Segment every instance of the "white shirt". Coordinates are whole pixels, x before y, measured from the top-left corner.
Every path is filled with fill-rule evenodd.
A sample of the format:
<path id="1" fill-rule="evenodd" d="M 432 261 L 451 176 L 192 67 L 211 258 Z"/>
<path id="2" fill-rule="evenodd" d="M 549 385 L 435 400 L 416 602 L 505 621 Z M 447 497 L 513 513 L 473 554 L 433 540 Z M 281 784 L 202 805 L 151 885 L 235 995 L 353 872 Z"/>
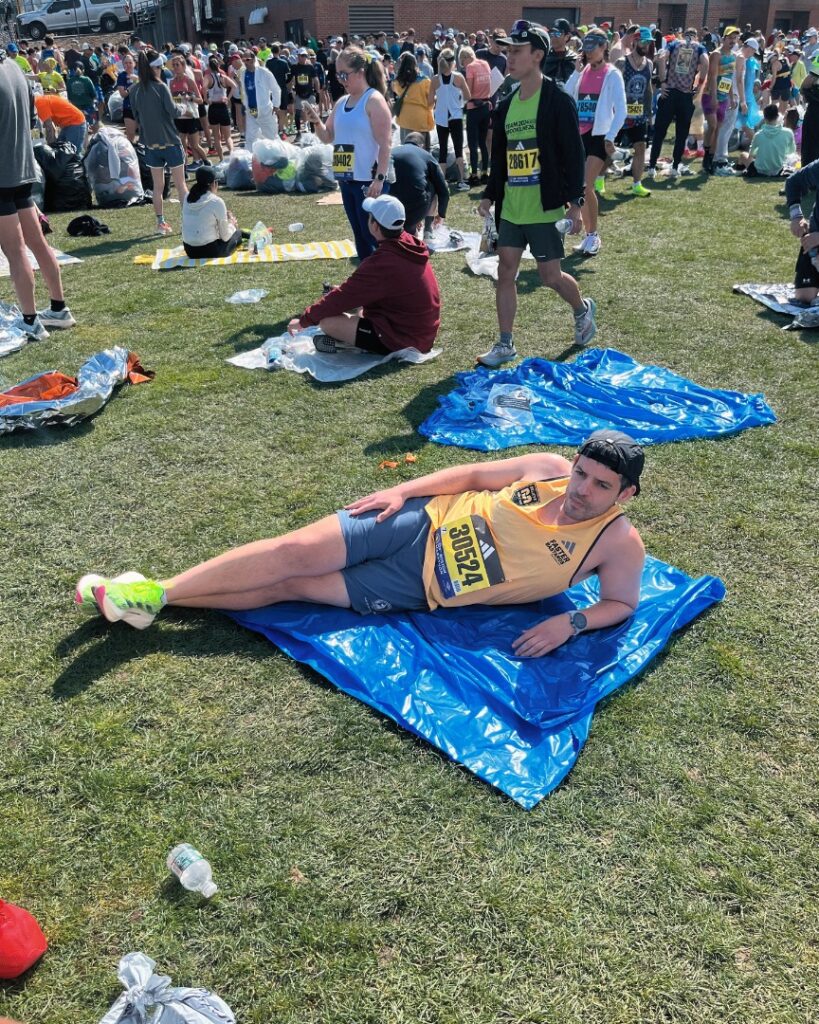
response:
<path id="1" fill-rule="evenodd" d="M 223 200 L 216 194 L 209 192 L 204 195 L 195 203 L 191 203 L 186 199 L 182 206 L 182 234 L 183 242 L 191 246 L 203 246 L 217 240 L 228 241 L 235 231 L 234 225 L 228 220 L 227 209 Z"/>

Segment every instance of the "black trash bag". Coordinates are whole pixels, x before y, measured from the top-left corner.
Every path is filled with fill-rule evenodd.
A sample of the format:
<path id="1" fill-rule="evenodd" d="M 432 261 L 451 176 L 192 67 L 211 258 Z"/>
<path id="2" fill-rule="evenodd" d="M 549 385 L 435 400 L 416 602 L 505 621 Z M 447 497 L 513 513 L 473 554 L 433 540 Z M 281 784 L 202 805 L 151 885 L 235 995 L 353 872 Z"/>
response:
<path id="1" fill-rule="evenodd" d="M 86 214 L 75 218 L 68 224 L 67 229 L 68 234 L 73 237 L 97 237 L 111 233 L 109 227 L 90 215 Z"/>
<path id="2" fill-rule="evenodd" d="M 91 190 L 84 169 L 82 159 L 75 146 L 67 141 L 57 141 L 51 146 L 45 143 L 38 143 L 34 148 L 35 156 L 45 175 L 45 212 L 67 212 L 92 208 Z"/>
<path id="3" fill-rule="evenodd" d="M 139 162 L 140 176 L 143 190 L 152 192 L 153 188 L 153 180 L 150 168 L 145 159 L 145 146 L 140 141 L 133 145 Z M 167 199 L 170 193 L 171 181 L 170 172 L 166 166 L 164 174 L 163 199 Z"/>
<path id="4" fill-rule="evenodd" d="M 35 163 L 35 169 L 37 176 L 36 180 L 32 185 L 32 197 L 37 206 L 42 210 L 45 204 L 45 177 L 39 163 Z"/>

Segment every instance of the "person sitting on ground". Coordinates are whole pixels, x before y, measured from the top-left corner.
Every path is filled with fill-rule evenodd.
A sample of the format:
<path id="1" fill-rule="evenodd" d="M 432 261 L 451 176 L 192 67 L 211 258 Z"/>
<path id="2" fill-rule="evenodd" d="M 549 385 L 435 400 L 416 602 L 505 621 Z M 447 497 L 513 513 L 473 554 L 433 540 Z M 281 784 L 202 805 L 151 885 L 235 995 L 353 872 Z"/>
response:
<path id="1" fill-rule="evenodd" d="M 288 324 L 289 333 L 295 334 L 304 328 L 317 325 L 320 331 L 313 338 L 317 350 L 326 353 L 357 351 L 381 355 L 411 347 L 425 353 L 431 350 L 440 325 L 440 293 L 426 246 L 406 230 L 406 213 L 403 205 L 391 195 L 365 199 L 363 208 L 369 216 L 369 230 L 376 243 L 376 250 L 368 259 L 364 260 L 345 283 L 333 289 Z M 348 312 L 362 307 L 360 314 Z"/>
<path id="2" fill-rule="evenodd" d="M 248 543 L 164 581 L 147 580 L 134 572 L 112 580 L 91 573 L 79 580 L 74 601 L 83 609 L 145 629 L 164 606 L 244 610 L 295 599 L 350 609 L 362 614 L 483 604 L 516 604 L 546 599 L 593 575 L 599 578 L 599 600 L 586 608 L 553 615 L 522 633 L 512 645 L 519 658 L 545 655 L 581 632 L 615 625 L 631 617 L 639 602 L 645 547 L 622 509 L 639 491 L 645 454 L 632 437 L 616 431 L 600 430 L 587 437 L 571 463 L 562 456 L 540 452 L 492 462 L 460 465 L 375 492 L 310 525 L 281 537 Z"/>
<path id="3" fill-rule="evenodd" d="M 34 99 L 37 115 L 42 123 L 46 141 L 50 144 L 56 141 L 72 143 L 82 156 L 87 129 L 85 113 L 60 95 L 36 95 Z"/>
<path id="4" fill-rule="evenodd" d="M 182 238 L 185 251 L 189 258 L 215 258 L 228 256 L 238 247 L 242 237 L 234 216 L 228 212 L 224 202 L 217 194 L 218 188 L 216 173 L 212 167 L 206 166 L 196 170 L 195 182 L 182 202 Z"/>
<path id="5" fill-rule="evenodd" d="M 809 219 L 804 218 L 801 203 L 804 196 L 819 189 L 819 158 L 790 176 L 785 183 L 786 200 L 789 208 L 790 226 L 792 234 L 800 240 L 800 248 L 796 264 L 794 284 L 794 297 L 797 302 L 812 303 L 819 295 L 819 267 L 810 254 L 814 250 L 819 249 L 819 197 L 817 197 Z"/>
<path id="6" fill-rule="evenodd" d="M 777 177 L 783 173 L 788 156 L 797 153 L 793 133 L 790 129 L 779 123 L 779 108 L 777 103 L 770 103 L 763 111 L 763 124 L 755 133 L 748 153 L 740 153 L 738 158 L 748 177 L 761 176 Z"/>
<path id="7" fill-rule="evenodd" d="M 446 181 L 437 161 L 424 147 L 424 135 L 418 131 L 407 134 L 404 144 L 392 149 L 392 157 L 395 180 L 390 186 L 390 194 L 399 200 L 406 210 L 406 230 L 415 235 L 423 223 L 424 242 L 432 240 L 433 229 L 441 223 L 446 214 L 449 201 L 449 192 Z"/>

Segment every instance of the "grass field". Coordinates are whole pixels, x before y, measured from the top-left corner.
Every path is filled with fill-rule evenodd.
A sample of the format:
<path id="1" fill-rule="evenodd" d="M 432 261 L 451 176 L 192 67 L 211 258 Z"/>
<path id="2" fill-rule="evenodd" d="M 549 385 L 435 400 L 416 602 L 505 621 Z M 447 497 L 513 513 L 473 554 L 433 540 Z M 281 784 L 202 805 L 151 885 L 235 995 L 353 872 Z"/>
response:
<path id="1" fill-rule="evenodd" d="M 242 1024 L 475 1024 L 537 1022 L 802 1024 L 819 1019 L 817 688 L 817 350 L 811 335 L 779 331 L 782 321 L 730 290 L 735 281 L 791 280 L 795 250 L 774 184 L 697 177 L 674 186 L 658 182 L 651 200 L 634 200 L 615 182 L 602 209 L 603 254 L 575 267 L 583 290 L 599 303 L 599 342 L 713 386 L 765 393 L 780 422 L 731 438 L 650 448 L 642 495 L 630 509 L 649 551 L 693 574 L 716 573 L 727 585 L 727 600 L 683 632 L 642 676 L 600 708 L 580 763 L 557 791 L 530 814 L 233 623 L 215 614 L 173 613 L 144 633 L 78 621 L 71 604 L 72 584 L 85 571 L 170 573 L 230 546 L 300 525 L 390 481 L 478 457 L 425 443 L 414 430 L 496 334 L 492 284 L 467 274 L 461 254 L 435 261 L 443 293 L 442 358 L 414 369 L 389 367 L 341 387 L 315 386 L 299 376 L 238 370 L 223 360 L 274 333 L 349 266 L 328 262 L 162 273 L 131 265 L 134 255 L 154 250 L 151 209 L 102 212 L 109 238 L 69 240 L 64 216 L 54 216 L 54 242 L 86 261 L 63 272 L 76 327 L 0 362 L 6 385 L 49 367 L 73 372 L 89 354 L 115 343 L 134 349 L 157 375 L 152 384 L 125 389 L 89 424 L 0 440 L 0 897 L 26 905 L 44 925 L 52 949 L 26 978 L 0 988 L 0 1011 L 30 1024 L 93 1024 L 117 995 L 116 963 L 125 951 L 144 950 L 178 983 L 210 986 L 230 1003 Z M 570 358 L 571 316 L 524 271 L 515 341 L 522 357 Z M 228 196 L 229 205 L 247 225 L 262 216 L 285 241 L 290 220 L 305 222 L 303 239 L 348 237 L 343 209 L 317 207 L 314 200 Z M 207 904 L 168 878 L 163 859 L 177 841 L 190 841 L 210 857 L 221 892 Z M 454 198 L 450 223 L 475 230 L 475 195 Z M 238 288 L 269 288 L 260 306 L 229 306 L 223 300 Z M 410 450 L 419 460 L 387 477 L 378 463 Z"/>

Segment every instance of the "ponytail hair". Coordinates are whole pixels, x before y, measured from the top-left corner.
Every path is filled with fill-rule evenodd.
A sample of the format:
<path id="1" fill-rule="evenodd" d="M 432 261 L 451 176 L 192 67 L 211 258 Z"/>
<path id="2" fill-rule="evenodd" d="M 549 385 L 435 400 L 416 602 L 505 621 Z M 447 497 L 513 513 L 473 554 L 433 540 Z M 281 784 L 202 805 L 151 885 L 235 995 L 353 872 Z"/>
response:
<path id="1" fill-rule="evenodd" d="M 443 74 L 448 73 L 446 69 L 454 65 L 455 59 L 455 55 L 453 50 L 449 48 L 445 48 L 440 54 L 438 60 L 438 73 Z"/>
<path id="2" fill-rule="evenodd" d="M 374 57 L 366 51 L 356 46 L 347 46 L 339 55 L 337 59 L 342 60 L 345 65 L 355 72 L 364 69 L 367 85 L 379 92 L 386 98 L 387 84 L 385 72 L 381 61 Z"/>
<path id="3" fill-rule="evenodd" d="M 215 56 L 211 56 L 208 60 L 208 68 L 215 76 L 219 74 L 221 70 L 221 65 L 219 59 Z"/>
<path id="4" fill-rule="evenodd" d="M 159 80 L 159 67 L 152 67 L 152 62 L 158 59 L 161 55 L 155 50 L 150 48 L 139 52 L 138 59 L 138 75 L 140 84 L 146 86 Z"/>
<path id="5" fill-rule="evenodd" d="M 210 184 L 204 184 L 198 181 L 196 181 L 189 190 L 185 201 L 192 204 L 200 201 L 198 200 L 210 190 Z"/>
<path id="6" fill-rule="evenodd" d="M 406 51 L 399 56 L 396 68 L 395 81 L 406 89 L 418 79 L 418 67 L 416 59 L 412 53 Z"/>

